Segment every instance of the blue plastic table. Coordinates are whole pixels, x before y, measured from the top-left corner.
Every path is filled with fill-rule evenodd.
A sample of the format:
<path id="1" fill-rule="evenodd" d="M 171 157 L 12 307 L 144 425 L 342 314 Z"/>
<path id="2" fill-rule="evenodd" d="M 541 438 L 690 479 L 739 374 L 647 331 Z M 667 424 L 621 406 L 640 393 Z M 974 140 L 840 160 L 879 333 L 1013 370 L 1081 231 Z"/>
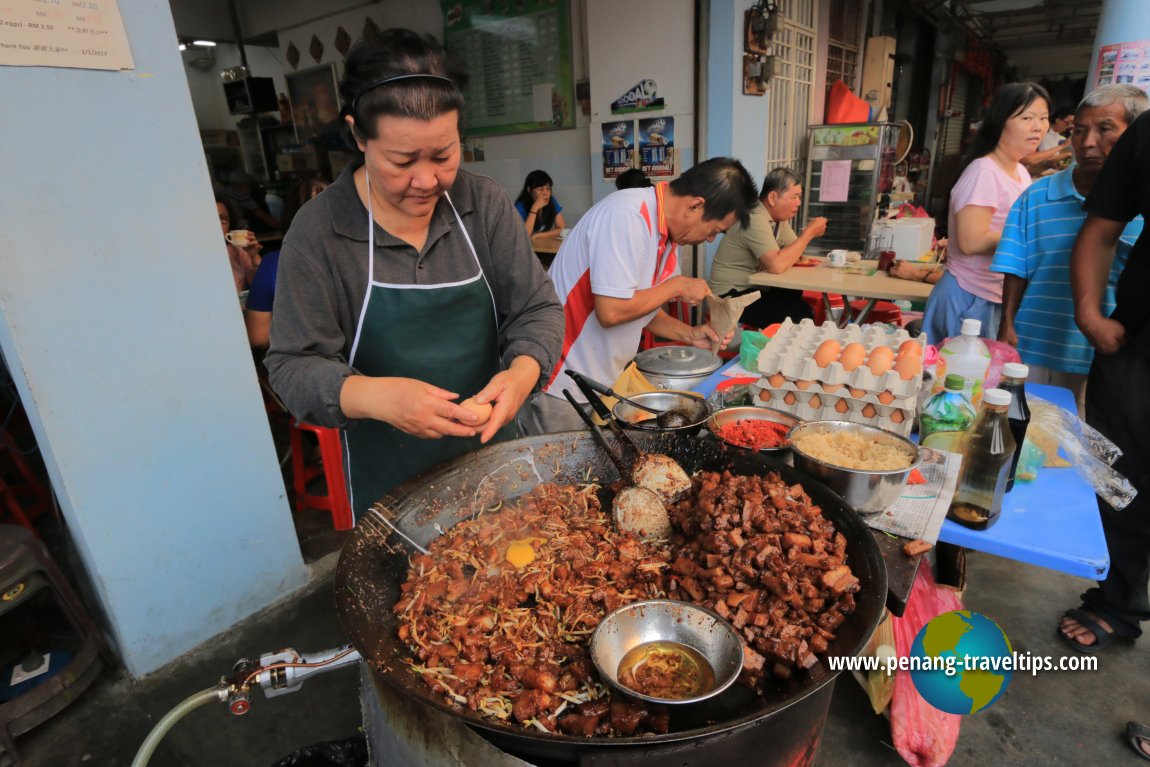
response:
<path id="1" fill-rule="evenodd" d="M 1091 579 L 1103 579 L 1109 570 L 1109 557 L 1093 490 L 1073 468 L 1041 468 L 1034 483 L 1017 483 L 1005 499 L 1001 515 L 995 525 L 985 531 L 975 531 L 948 520 L 944 522 L 940 535 L 941 541 Z M 1028 383 L 1027 392 L 1075 413 L 1076 406 L 1071 391 L 1059 387 Z M 733 361 L 695 388 L 699 392 L 708 396 L 726 377 L 721 374 Z"/>

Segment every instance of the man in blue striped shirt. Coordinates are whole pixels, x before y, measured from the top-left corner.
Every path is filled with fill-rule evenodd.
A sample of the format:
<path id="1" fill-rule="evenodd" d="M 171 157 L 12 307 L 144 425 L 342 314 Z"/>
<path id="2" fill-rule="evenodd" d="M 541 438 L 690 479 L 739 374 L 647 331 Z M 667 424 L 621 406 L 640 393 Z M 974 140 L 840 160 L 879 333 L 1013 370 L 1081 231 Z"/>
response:
<path id="1" fill-rule="evenodd" d="M 1112 85 L 1093 90 L 1078 106 L 1071 140 L 1076 164 L 1053 175 L 1035 181 L 1011 206 L 990 270 L 1004 274 L 1002 318 L 997 339 L 1017 347 L 1024 362 L 1030 366 L 1030 380 L 1063 386 L 1075 392 L 1080 414 L 1084 411 L 1085 382 L 1094 355 L 1091 345 L 1076 326 L 1069 277 L 1070 254 L 1085 215 L 1082 205 L 1113 145 L 1134 119 L 1150 105 L 1145 92 L 1131 85 Z M 1144 224 L 1140 216 L 1126 227 L 1119 242 L 1103 305 L 1107 315 L 1115 306 L 1114 288 L 1128 255 Z"/>

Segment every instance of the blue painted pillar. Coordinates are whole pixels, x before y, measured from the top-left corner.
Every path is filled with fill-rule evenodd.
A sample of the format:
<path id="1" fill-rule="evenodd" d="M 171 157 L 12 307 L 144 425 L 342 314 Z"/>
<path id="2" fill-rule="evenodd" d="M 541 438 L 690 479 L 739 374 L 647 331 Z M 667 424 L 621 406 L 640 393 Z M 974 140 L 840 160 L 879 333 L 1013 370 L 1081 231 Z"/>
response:
<path id="1" fill-rule="evenodd" d="M 63 512 L 126 666 L 136 677 L 151 672 L 307 581 L 246 340 L 169 7 L 151 0 L 119 0 L 136 69 L 119 72 L 41 67 L 3 67 L 0 73 L 0 308 L 0 347 L 31 419 Z"/>
<path id="2" fill-rule="evenodd" d="M 1103 0 L 1086 83 L 1086 92 L 1092 90 L 1095 86 L 1101 47 L 1121 43 L 1133 43 L 1150 40 L 1150 4 L 1143 0 Z M 1133 75 L 1136 84 L 1139 77 L 1144 76 L 1145 72 L 1138 70 Z"/>

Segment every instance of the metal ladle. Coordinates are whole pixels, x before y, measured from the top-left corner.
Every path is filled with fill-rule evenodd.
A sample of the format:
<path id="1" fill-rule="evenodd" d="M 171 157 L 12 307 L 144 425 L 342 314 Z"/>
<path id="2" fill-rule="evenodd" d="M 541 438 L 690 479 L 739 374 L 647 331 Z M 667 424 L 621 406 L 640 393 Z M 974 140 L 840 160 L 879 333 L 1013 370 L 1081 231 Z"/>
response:
<path id="1" fill-rule="evenodd" d="M 665 429 L 681 428 L 689 424 L 688 418 L 678 411 L 663 411 L 641 403 L 617 393 L 610 387 L 588 378 L 568 368 L 567 373 L 582 389 L 589 388 L 598 393 L 615 398 L 630 405 L 635 408 L 655 415 L 657 427 Z"/>

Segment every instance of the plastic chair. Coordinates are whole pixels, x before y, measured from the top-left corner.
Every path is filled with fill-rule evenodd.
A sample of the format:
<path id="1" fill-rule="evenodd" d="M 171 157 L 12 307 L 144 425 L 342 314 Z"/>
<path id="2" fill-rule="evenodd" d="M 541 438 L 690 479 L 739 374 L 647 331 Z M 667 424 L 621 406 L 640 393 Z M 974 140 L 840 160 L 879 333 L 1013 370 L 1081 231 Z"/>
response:
<path id="1" fill-rule="evenodd" d="M 902 314 L 900 308 L 892 302 L 886 301 L 877 301 L 865 319 L 866 323 L 890 323 L 901 325 Z M 851 301 L 851 317 L 856 319 L 868 303 L 866 299 Z"/>
<path id="2" fill-rule="evenodd" d="M 803 300 L 811 308 L 813 315 L 813 320 L 816 325 L 820 325 L 827 319 L 825 310 L 822 299 L 822 293 L 818 291 L 803 291 Z M 832 309 L 842 309 L 844 305 L 844 300 L 842 296 L 837 294 L 828 294 Z"/>
<path id="3" fill-rule="evenodd" d="M 355 524 L 349 500 L 342 458 L 342 446 L 338 429 L 316 426 L 293 419 L 290 428 L 290 447 L 292 462 L 293 484 L 296 511 L 310 508 L 330 511 L 335 530 L 350 530 Z M 314 434 L 318 442 L 322 466 L 308 461 L 303 439 L 304 431 Z M 308 493 L 307 484 L 322 475 L 325 481 L 327 493 L 322 495 Z"/>
<path id="4" fill-rule="evenodd" d="M 18 633 L 1 625 L 5 623 L 36 627 L 36 632 L 44 629 L 24 609 L 38 611 L 44 594 L 50 595 L 59 614 L 64 618 L 76 640 L 74 653 L 64 666 L 33 686 L 0 704 L 0 765 L 19 765 L 20 761 L 13 740 L 53 716 L 78 697 L 98 676 L 103 665 L 115 666 L 116 662 L 101 634 L 44 546 L 36 536 L 21 528 L 11 525 L 0 525 L 0 630 L 8 641 Z"/>

